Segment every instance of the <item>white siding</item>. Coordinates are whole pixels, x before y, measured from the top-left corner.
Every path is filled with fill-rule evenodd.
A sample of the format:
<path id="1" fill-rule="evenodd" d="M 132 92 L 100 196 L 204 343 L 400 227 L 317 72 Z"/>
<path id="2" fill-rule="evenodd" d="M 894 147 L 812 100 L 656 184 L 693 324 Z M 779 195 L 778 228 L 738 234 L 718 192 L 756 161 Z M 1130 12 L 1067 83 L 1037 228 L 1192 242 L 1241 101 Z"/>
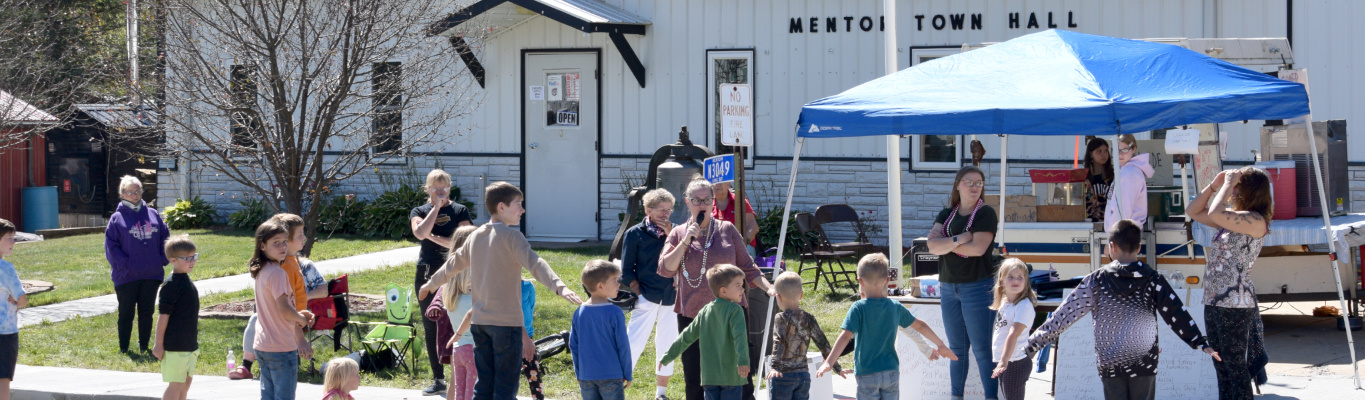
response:
<path id="1" fill-rule="evenodd" d="M 705 53 L 708 49 L 753 48 L 756 122 L 756 153 L 761 157 L 790 157 L 794 137 L 793 128 L 802 104 L 839 92 L 880 76 L 882 34 L 858 30 L 856 18 L 881 16 L 881 6 L 878 0 L 833 1 L 731 0 L 668 1 L 664 0 L 607 0 L 653 22 L 645 36 L 626 35 L 647 69 L 647 87 L 641 90 L 605 34 L 584 34 L 541 16 L 489 40 L 481 59 L 488 71 L 487 100 L 473 122 L 475 133 L 448 151 L 516 153 L 520 151 L 520 57 L 524 48 L 596 48 L 602 52 L 603 154 L 644 155 L 675 139 L 679 126 L 688 126 L 694 140 L 712 145 L 704 135 L 707 118 Z M 1222 1 L 1202 0 L 1039 0 L 1025 1 L 985 0 L 902 0 L 898 6 L 898 61 L 902 69 L 909 66 L 910 47 L 951 46 L 979 42 L 997 42 L 1046 29 L 1048 11 L 1063 30 L 1072 11 L 1078 32 L 1130 38 L 1189 37 L 1286 37 L 1285 0 Z M 1358 50 L 1365 41 L 1365 29 L 1351 22 L 1365 16 L 1365 6 L 1352 1 L 1295 1 L 1295 67 L 1309 67 L 1316 119 L 1343 118 L 1365 122 L 1365 109 L 1356 106 L 1355 93 L 1365 93 L 1365 78 L 1355 78 L 1354 67 L 1365 55 Z M 883 157 L 884 140 L 877 138 L 821 140 L 814 146 L 807 146 L 803 157 Z M 1011 158 L 1055 160 L 1071 158 L 1074 137 L 1011 139 Z M 1256 145 L 1259 122 L 1222 124 L 1237 139 L 1229 146 L 1229 160 L 1246 160 Z M 933 29 L 932 17 L 939 14 L 967 14 L 965 30 Z M 805 31 L 810 17 L 817 17 L 820 33 L 787 33 L 790 18 L 802 18 Z M 998 138 L 982 135 L 990 158 L 998 157 Z M 975 13 L 983 14 L 983 30 L 970 30 L 970 16 Z M 826 17 L 838 17 L 838 32 L 825 32 Z M 1020 28 L 1009 28 L 1008 16 L 1020 12 Z M 1025 28 L 1030 14 L 1036 14 L 1042 27 Z M 845 32 L 843 16 L 854 16 L 853 32 Z M 1357 154 L 1365 154 L 1365 143 L 1351 145 Z M 922 30 L 914 16 L 925 15 Z"/>

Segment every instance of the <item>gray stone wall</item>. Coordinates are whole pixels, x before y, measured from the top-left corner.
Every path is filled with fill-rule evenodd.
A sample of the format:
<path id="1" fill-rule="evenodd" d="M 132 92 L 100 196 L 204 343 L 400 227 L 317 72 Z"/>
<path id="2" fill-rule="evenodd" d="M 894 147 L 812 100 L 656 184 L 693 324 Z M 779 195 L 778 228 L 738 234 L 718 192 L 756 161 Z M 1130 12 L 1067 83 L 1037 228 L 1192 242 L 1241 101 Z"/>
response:
<path id="1" fill-rule="evenodd" d="M 886 243 L 887 191 L 885 162 L 879 161 L 806 161 L 800 163 L 792 206 L 793 211 L 812 212 L 822 204 L 848 204 L 861 214 L 869 215 L 881 232 L 871 239 L 880 246 Z M 451 173 L 455 184 L 476 206 L 473 211 L 477 223 L 489 218 L 479 199 L 484 186 L 495 181 L 519 182 L 521 172 L 518 157 L 413 157 L 407 165 L 383 166 L 352 178 L 332 188 L 334 194 L 355 194 L 363 199 L 370 199 L 382 193 L 400 179 L 420 185 L 427 171 L 439 166 Z M 905 242 L 926 234 L 939 210 L 946 205 L 955 171 L 903 171 L 901 207 Z M 182 165 L 182 173 L 162 173 L 158 178 L 160 197 L 158 207 L 171 206 L 184 187 L 189 195 L 199 195 L 215 205 L 222 219 L 241 208 L 239 202 L 247 195 L 239 185 L 212 171 Z M 619 226 L 619 215 L 626 210 L 626 193 L 631 186 L 644 184 L 648 158 L 603 158 L 601 162 L 600 202 L 601 220 L 599 233 L 602 240 L 611 241 Z M 759 160 L 746 173 L 746 194 L 760 217 L 773 207 L 781 207 L 785 199 L 791 168 L 790 160 Z M 1027 170 L 1039 168 L 1070 168 L 1070 163 L 1012 162 L 1009 166 L 1008 194 L 1031 194 Z M 1365 167 L 1351 167 L 1352 210 L 1365 213 Z M 999 164 L 987 162 L 982 165 L 987 174 L 987 193 L 998 192 Z M 848 234 L 847 230 L 835 227 L 829 229 L 834 236 Z M 191 183 L 186 187 L 186 175 Z"/>

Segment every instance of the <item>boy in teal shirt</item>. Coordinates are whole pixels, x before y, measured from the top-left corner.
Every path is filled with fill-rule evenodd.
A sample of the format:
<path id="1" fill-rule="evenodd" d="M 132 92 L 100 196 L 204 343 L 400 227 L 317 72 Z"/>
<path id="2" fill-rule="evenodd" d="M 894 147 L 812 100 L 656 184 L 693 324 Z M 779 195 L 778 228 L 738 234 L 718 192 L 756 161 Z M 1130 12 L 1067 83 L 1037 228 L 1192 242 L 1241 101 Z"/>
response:
<path id="1" fill-rule="evenodd" d="M 936 346 L 938 350 L 929 354 L 931 361 L 941 356 L 953 360 L 958 359 L 924 322 L 916 320 L 905 307 L 887 297 L 887 286 L 889 262 L 885 255 L 874 253 L 861 258 L 857 268 L 857 273 L 860 292 L 863 298 L 852 305 L 842 325 L 843 331 L 836 342 L 830 354 L 841 354 L 851 338 L 856 339 L 857 345 L 854 350 L 855 364 L 854 376 L 857 382 L 857 400 L 899 399 L 899 362 L 895 348 L 895 335 L 899 326 L 913 328 Z M 816 376 L 820 377 L 831 370 L 837 357 L 826 358 Z"/>
<path id="2" fill-rule="evenodd" d="M 743 309 L 739 304 L 744 294 L 744 272 L 734 265 L 720 264 L 706 272 L 708 284 L 716 299 L 702 308 L 693 322 L 679 334 L 678 339 L 669 347 L 656 369 L 673 362 L 688 346 L 701 339 L 700 350 L 701 382 L 706 400 L 737 400 L 742 398 L 742 390 L 750 371 L 746 326 Z"/>

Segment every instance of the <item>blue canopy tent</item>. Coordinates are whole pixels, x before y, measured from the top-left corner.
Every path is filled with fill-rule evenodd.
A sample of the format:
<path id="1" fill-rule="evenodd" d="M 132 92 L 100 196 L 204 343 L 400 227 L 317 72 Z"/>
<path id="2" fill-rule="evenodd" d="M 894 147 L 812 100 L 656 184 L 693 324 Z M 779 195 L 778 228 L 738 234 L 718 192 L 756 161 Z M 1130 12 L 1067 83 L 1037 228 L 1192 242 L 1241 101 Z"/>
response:
<path id="1" fill-rule="evenodd" d="M 891 135 L 1002 135 L 1001 194 L 1007 169 L 1004 151 L 1009 135 L 1051 136 L 1108 135 L 1139 132 L 1191 124 L 1291 118 L 1310 115 L 1308 94 L 1302 84 L 1282 80 L 1172 45 L 1091 35 L 1061 30 L 1048 30 L 964 53 L 944 57 L 911 67 L 803 106 L 797 125 L 797 138 L 781 233 L 785 235 L 803 139 Z M 998 239 L 1004 245 L 1004 221 L 1001 217 Z M 898 203 L 899 189 L 889 190 L 893 204 Z M 891 220 L 890 230 L 900 230 L 900 220 Z M 1354 349 L 1349 330 L 1347 334 L 1354 366 Z M 1338 278 L 1338 293 L 1345 310 L 1345 301 Z M 898 174 L 899 163 L 892 163 L 892 175 Z"/>

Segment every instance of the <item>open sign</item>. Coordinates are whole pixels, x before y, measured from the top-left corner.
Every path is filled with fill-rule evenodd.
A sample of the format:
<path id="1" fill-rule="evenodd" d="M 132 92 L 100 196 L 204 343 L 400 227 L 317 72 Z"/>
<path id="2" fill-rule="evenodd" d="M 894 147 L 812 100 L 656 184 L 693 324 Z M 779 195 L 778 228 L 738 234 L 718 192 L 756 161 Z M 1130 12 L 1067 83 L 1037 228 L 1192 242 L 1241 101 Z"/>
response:
<path id="1" fill-rule="evenodd" d="M 578 113 L 576 112 L 560 111 L 556 113 L 556 125 L 563 126 L 578 126 L 579 122 Z"/>

